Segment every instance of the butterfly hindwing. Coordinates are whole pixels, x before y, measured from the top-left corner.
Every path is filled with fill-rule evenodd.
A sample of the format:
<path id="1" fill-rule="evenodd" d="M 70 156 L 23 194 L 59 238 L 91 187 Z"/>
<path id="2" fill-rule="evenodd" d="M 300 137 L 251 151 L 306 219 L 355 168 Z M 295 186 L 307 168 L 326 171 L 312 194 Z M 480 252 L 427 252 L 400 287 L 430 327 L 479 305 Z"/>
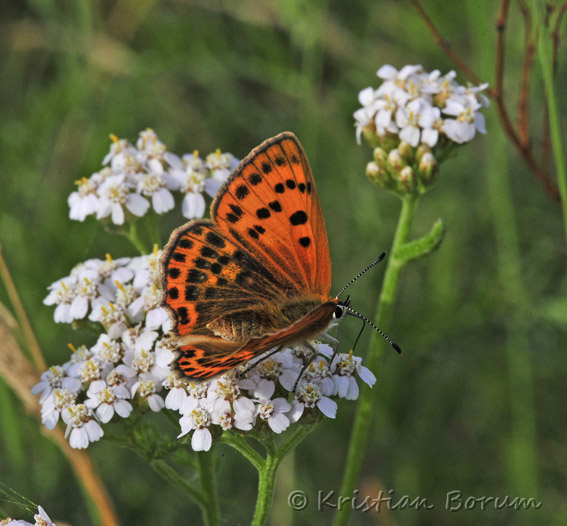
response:
<path id="1" fill-rule="evenodd" d="M 286 132 L 266 141 L 255 149 L 246 157 L 220 190 L 212 206 L 212 218 L 223 232 L 236 239 L 267 266 L 273 273 L 285 275 L 298 291 L 307 291 L 328 297 L 331 281 L 331 266 L 326 229 L 312 174 L 305 154 L 295 135 Z"/>
<path id="2" fill-rule="evenodd" d="M 283 346 L 312 338 L 326 328 L 331 321 L 338 301 L 334 299 L 318 306 L 296 321 L 285 328 L 253 338 L 244 343 L 230 342 L 218 337 L 193 337 L 189 336 L 183 339 L 191 342 L 178 347 L 175 367 L 180 373 L 194 381 L 208 380 L 235 368 L 275 347 Z"/>

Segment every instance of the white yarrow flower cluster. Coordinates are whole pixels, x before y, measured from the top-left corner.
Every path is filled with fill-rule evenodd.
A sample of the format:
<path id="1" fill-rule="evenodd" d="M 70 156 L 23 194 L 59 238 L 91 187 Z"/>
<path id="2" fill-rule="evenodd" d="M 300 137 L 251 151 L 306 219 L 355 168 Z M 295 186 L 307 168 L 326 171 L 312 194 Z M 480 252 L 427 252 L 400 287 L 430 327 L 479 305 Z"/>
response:
<path id="1" fill-rule="evenodd" d="M 317 356 L 304 347 L 289 348 L 256 363 L 253 367 L 243 366 L 209 382 L 193 384 L 179 377 L 169 368 L 175 357 L 173 339 L 169 334 L 170 320 L 160 304 L 162 293 L 159 272 L 159 251 L 135 258 L 92 259 L 76 266 L 68 276 L 51 285 L 45 304 L 56 305 L 55 320 L 69 323 L 97 323 L 101 333 L 93 346 L 71 347 L 72 353 L 67 362 L 48 368 L 31 392 L 40 396 L 42 422 L 52 430 L 61 419 L 67 426 L 66 434 L 73 448 L 84 448 L 104 435 L 103 425 L 128 418 L 134 410 L 158 412 L 164 409 L 177 411 L 180 416 L 180 438 L 191 433 L 191 445 L 195 451 L 210 450 L 215 436 L 232 429 L 244 432 L 261 427 L 279 435 L 309 411 L 334 419 L 337 409 L 336 399 L 356 399 L 359 393 L 358 379 L 372 386 L 375 382 L 375 376 L 361 364 L 361 359 L 351 354 L 337 354 L 334 358 L 330 345 L 313 341 Z"/>
<path id="2" fill-rule="evenodd" d="M 159 412 L 164 406 L 164 401 L 158 393 L 162 388 L 162 383 L 169 373 L 168 369 L 158 364 L 158 353 L 169 352 L 163 344 L 158 348 L 157 342 L 169 330 L 170 320 L 161 304 L 161 287 L 159 273 L 159 258 L 161 253 L 156 249 L 151 255 L 134 258 L 112 259 L 108 254 L 106 260 L 92 259 L 76 266 L 69 275 L 50 286 L 50 293 L 44 302 L 55 306 L 55 321 L 70 323 L 97 323 L 101 333 L 93 347 L 81 346 L 73 351 L 68 361 L 61 365 L 53 366 L 41 375 L 41 380 L 31 391 L 40 395 L 42 422 L 52 430 L 60 419 L 66 424 L 71 447 L 84 448 L 103 437 L 102 424 L 130 417 L 134 404 Z M 86 278 L 90 286 L 83 286 Z"/>
<path id="3" fill-rule="evenodd" d="M 157 214 L 165 214 L 175 208 L 174 193 L 183 194 L 182 213 L 187 218 L 202 217 L 205 211 L 204 192 L 212 197 L 238 163 L 237 159 L 229 153 L 214 152 L 202 161 L 197 152 L 179 157 L 168 151 L 152 129 L 141 131 L 135 145 L 124 139 L 111 135 L 112 142 L 109 153 L 103 159 L 103 169 L 76 182 L 77 190 L 71 193 L 68 199 L 71 219 L 82 221 L 88 216 L 93 215 L 99 220 L 105 220 L 117 225 L 123 225 L 129 216 L 142 217 L 152 209 Z"/>
<path id="4" fill-rule="evenodd" d="M 408 65 L 399 70 L 390 65 L 384 65 L 377 71 L 377 76 L 385 81 L 376 89 L 369 87 L 360 92 L 359 99 L 362 107 L 354 113 L 357 139 L 359 143 L 363 133 L 371 133 L 378 136 L 395 135 L 413 147 L 423 144 L 433 148 L 444 138 L 459 144 L 471 141 L 477 132 L 486 133 L 484 117 L 480 110 L 489 107 L 489 101 L 482 93 L 489 85 L 485 84 L 476 87 L 459 85 L 455 80 L 456 74 L 453 70 L 444 76 L 437 70 L 430 73 L 424 71 L 422 65 Z"/>

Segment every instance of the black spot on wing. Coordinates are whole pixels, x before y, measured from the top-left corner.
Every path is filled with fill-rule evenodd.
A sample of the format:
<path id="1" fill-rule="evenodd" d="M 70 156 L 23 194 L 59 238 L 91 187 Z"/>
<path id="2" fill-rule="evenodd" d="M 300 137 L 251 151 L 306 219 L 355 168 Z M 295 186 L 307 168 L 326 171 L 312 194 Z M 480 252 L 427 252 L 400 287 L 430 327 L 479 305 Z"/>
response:
<path id="1" fill-rule="evenodd" d="M 218 257 L 218 253 L 213 249 L 207 246 L 205 246 L 201 248 L 200 252 L 203 257 L 208 258 L 214 258 Z"/>
<path id="2" fill-rule="evenodd" d="M 257 217 L 260 219 L 266 219 L 270 217 L 270 211 L 266 208 L 259 208 L 256 212 Z"/>
<path id="3" fill-rule="evenodd" d="M 198 299 L 199 297 L 199 290 L 197 286 L 193 285 L 187 285 L 185 289 L 185 300 L 188 301 L 194 301 Z"/>
<path id="4" fill-rule="evenodd" d="M 293 226 L 301 225 L 306 223 L 308 218 L 306 213 L 303 211 L 301 209 L 290 216 L 290 221 Z"/>
<path id="5" fill-rule="evenodd" d="M 208 232 L 205 238 L 207 242 L 219 248 L 224 248 L 226 245 L 225 241 L 219 236 L 213 232 Z"/>
<path id="6" fill-rule="evenodd" d="M 246 185 L 242 184 L 243 185 L 239 185 L 236 189 L 236 197 L 241 200 L 242 200 L 248 196 L 250 192 L 248 187 Z"/>
<path id="7" fill-rule="evenodd" d="M 179 290 L 176 288 L 178 287 L 172 287 L 168 289 L 168 294 L 169 298 L 174 300 L 179 298 Z"/>
<path id="8" fill-rule="evenodd" d="M 276 200 L 269 203 L 269 207 L 275 212 L 281 212 L 282 210 L 282 208 L 280 202 L 277 200 Z"/>
<path id="9" fill-rule="evenodd" d="M 187 283 L 202 283 L 206 281 L 208 277 L 206 273 L 193 268 L 189 270 L 187 274 L 187 278 L 186 279 Z"/>
<path id="10" fill-rule="evenodd" d="M 262 178 L 260 174 L 256 172 L 250 174 L 248 178 L 249 183 L 253 186 L 257 186 L 262 180 Z"/>

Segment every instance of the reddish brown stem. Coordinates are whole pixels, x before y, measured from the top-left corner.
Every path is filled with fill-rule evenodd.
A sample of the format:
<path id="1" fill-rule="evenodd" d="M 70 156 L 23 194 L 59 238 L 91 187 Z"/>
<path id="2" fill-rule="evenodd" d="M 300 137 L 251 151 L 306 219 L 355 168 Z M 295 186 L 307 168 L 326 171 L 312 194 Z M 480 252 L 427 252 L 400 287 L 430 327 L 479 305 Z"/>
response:
<path id="1" fill-rule="evenodd" d="M 473 83 L 478 84 L 482 83 L 481 79 L 466 65 L 453 50 L 449 42 L 445 39 L 444 39 L 420 4 L 418 0 L 410 0 L 410 1 L 429 29 L 433 36 L 437 44 L 449 57 L 465 74 Z M 493 97 L 490 87 L 486 92 Z"/>
<path id="2" fill-rule="evenodd" d="M 494 88 L 486 90 L 487 95 L 495 101 L 499 117 L 505 132 L 533 173 L 541 183 L 545 190 L 555 201 L 560 202 L 559 192 L 556 186 L 537 162 L 529 145 L 523 145 L 518 134 L 514 128 L 504 103 L 503 98 L 504 52 L 505 47 L 504 35 L 510 0 L 502 0 L 496 26 L 498 33 L 497 43 L 495 77 Z M 477 84 L 481 82 L 479 78 L 453 51 L 450 45 L 441 35 L 423 8 L 418 0 L 409 0 L 431 32 L 436 42 L 447 55 L 465 74 L 471 81 Z"/>
<path id="3" fill-rule="evenodd" d="M 558 52 L 560 45 L 560 31 L 563 18 L 567 11 L 567 2 L 564 2 L 559 8 L 554 29 L 552 34 L 553 50 L 553 72 L 555 76 L 557 70 Z"/>
<path id="4" fill-rule="evenodd" d="M 525 46 L 520 91 L 518 101 L 518 115 L 517 119 L 520 144 L 524 148 L 530 148 L 529 116 L 529 98 L 530 76 L 536 49 L 532 36 L 532 27 L 530 11 L 522 0 L 517 0 L 525 21 Z"/>

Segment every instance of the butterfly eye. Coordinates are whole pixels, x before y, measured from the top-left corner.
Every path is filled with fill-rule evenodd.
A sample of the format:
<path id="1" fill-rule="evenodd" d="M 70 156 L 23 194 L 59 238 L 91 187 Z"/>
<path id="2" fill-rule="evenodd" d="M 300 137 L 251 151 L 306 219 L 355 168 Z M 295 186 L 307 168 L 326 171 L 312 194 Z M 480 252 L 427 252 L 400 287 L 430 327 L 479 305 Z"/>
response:
<path id="1" fill-rule="evenodd" d="M 333 315 L 334 319 L 340 319 L 343 315 L 345 310 L 344 306 L 338 304 Z"/>

